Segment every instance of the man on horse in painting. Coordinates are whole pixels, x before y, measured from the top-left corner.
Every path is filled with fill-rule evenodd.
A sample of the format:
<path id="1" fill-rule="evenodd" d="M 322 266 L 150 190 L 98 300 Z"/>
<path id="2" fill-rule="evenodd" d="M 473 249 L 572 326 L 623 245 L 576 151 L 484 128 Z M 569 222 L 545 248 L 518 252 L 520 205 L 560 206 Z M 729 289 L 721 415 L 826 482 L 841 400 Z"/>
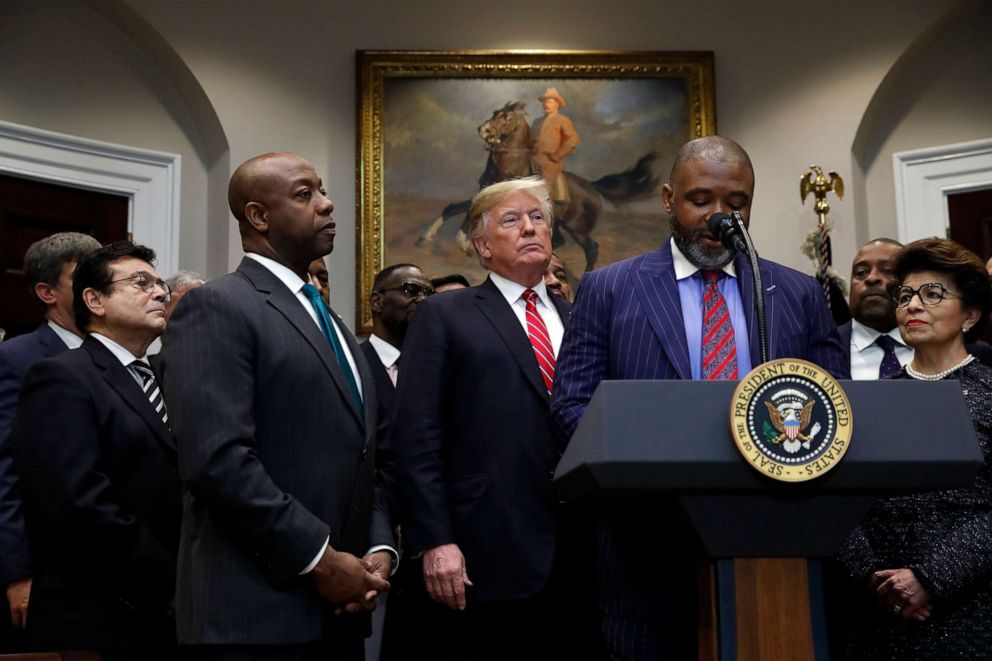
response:
<path id="1" fill-rule="evenodd" d="M 536 136 L 533 146 L 533 165 L 546 181 L 552 200 L 557 203 L 567 203 L 569 199 L 568 186 L 563 175 L 564 159 L 574 151 L 580 140 L 571 119 L 559 112 L 560 108 L 566 105 L 565 100 L 554 87 L 549 87 L 543 96 L 539 98 L 545 111 L 545 116 L 535 121 L 531 133 Z"/>

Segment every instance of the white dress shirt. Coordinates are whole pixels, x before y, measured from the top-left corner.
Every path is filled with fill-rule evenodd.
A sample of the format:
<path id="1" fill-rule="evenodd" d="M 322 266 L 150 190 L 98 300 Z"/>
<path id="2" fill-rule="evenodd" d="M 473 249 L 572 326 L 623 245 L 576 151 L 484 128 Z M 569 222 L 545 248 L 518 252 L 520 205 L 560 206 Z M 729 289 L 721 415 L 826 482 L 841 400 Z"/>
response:
<path id="1" fill-rule="evenodd" d="M 550 295 L 542 278 L 535 286 L 530 287 L 538 296 L 537 309 L 547 328 L 556 359 L 561 345 L 564 330 L 564 326 L 556 308 L 550 299 Z M 527 333 L 526 302 L 521 297 L 527 288 L 496 273 L 490 272 L 489 276 L 497 288 L 512 308 L 525 333 Z"/>
<path id="2" fill-rule="evenodd" d="M 66 345 L 70 350 L 79 348 L 83 342 L 83 338 L 79 337 L 74 333 L 64 328 L 52 321 L 48 319 L 47 324 Z"/>
<path id="3" fill-rule="evenodd" d="M 879 371 L 884 355 L 884 350 L 874 342 L 882 333 L 869 327 L 858 321 L 852 319 L 852 328 L 850 346 L 851 365 L 850 365 L 852 380 L 877 380 L 879 376 Z M 913 360 L 914 350 L 905 345 L 897 327 L 886 333 L 896 341 L 895 352 L 900 364 L 904 366 Z"/>
<path id="4" fill-rule="evenodd" d="M 372 333 L 369 337 L 369 341 L 380 361 L 386 370 L 395 386 L 398 372 L 398 361 L 401 353 L 399 349 Z"/>
<path id="5" fill-rule="evenodd" d="M 136 360 L 151 368 L 146 355 L 138 357 L 134 355 L 127 349 L 118 343 L 108 337 L 97 332 L 93 332 L 89 334 L 102 344 L 117 358 L 140 387 L 144 390 L 144 381 L 134 371 L 130 369 L 130 365 Z"/>

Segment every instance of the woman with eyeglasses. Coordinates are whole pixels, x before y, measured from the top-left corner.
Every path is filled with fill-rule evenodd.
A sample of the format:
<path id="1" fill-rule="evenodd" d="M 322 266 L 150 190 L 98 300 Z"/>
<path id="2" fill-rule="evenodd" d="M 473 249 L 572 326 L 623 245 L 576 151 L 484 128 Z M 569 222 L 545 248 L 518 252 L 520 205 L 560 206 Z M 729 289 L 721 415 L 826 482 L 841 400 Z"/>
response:
<path id="1" fill-rule="evenodd" d="M 978 362 L 966 349 L 965 342 L 984 333 L 992 304 L 992 288 L 983 263 L 975 254 L 950 240 L 927 239 L 908 244 L 896 257 L 895 271 L 899 285 L 894 292 L 897 320 L 904 342 L 915 349 L 914 360 L 893 377 L 925 381 L 958 380 L 986 461 L 975 482 L 967 488 L 909 495 L 879 501 L 847 542 L 840 557 L 851 577 L 861 585 L 849 622 L 848 657 L 854 659 L 992 659 L 992 370 Z"/>

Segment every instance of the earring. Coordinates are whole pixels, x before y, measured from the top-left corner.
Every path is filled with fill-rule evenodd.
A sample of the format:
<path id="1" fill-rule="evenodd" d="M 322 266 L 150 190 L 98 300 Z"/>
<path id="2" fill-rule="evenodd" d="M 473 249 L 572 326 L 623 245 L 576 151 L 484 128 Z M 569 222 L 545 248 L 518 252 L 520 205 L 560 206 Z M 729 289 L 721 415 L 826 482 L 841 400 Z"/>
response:
<path id="1" fill-rule="evenodd" d="M 970 329 L 971 328 L 967 325 L 964 325 L 962 328 L 962 332 L 965 333 L 967 333 Z"/>

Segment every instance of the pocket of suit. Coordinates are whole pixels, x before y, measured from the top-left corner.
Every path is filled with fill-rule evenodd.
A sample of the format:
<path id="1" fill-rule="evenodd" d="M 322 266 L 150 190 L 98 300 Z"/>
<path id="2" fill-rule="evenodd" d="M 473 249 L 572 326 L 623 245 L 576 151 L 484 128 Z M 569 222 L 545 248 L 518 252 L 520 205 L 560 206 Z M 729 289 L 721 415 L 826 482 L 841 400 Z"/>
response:
<path id="1" fill-rule="evenodd" d="M 455 478 L 449 481 L 447 488 L 447 493 L 449 501 L 453 504 L 470 502 L 481 498 L 487 490 L 489 482 L 489 474 L 472 474 Z"/>

